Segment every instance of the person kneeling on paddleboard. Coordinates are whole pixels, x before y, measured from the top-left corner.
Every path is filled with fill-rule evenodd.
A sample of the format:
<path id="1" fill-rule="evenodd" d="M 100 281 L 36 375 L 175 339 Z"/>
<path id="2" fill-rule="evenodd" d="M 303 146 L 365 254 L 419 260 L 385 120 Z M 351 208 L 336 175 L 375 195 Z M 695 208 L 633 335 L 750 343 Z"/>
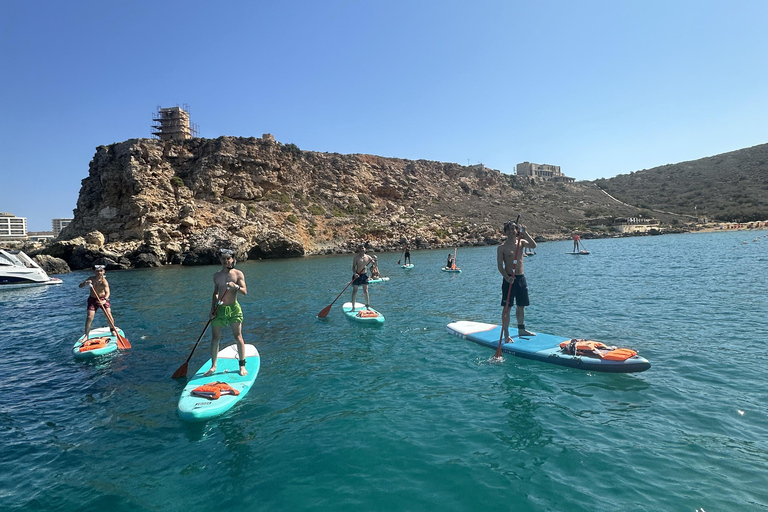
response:
<path id="1" fill-rule="evenodd" d="M 214 287 L 211 310 L 211 325 L 212 329 L 211 350 L 211 357 L 212 363 L 211 368 L 203 375 L 208 376 L 216 372 L 220 336 L 223 327 L 230 326 L 238 347 L 239 361 L 239 374 L 244 376 L 248 373 L 245 367 L 245 344 L 242 335 L 242 325 L 243 317 L 242 310 L 237 300 L 237 293 L 247 295 L 247 289 L 244 274 L 239 270 L 234 268 L 236 263 L 233 249 L 221 249 L 220 261 L 222 265 L 222 269 L 215 273 L 213 277 Z"/>
<path id="2" fill-rule="evenodd" d="M 529 305 L 529 300 L 527 284 L 523 271 L 523 260 L 521 248 L 536 248 L 537 244 L 526 230 L 525 226 L 512 220 L 504 223 L 504 233 L 507 237 L 504 243 L 497 248 L 497 268 L 503 277 L 502 286 L 502 334 L 507 343 L 513 342 L 509 334 L 510 310 L 513 304 L 517 303 L 516 314 L 519 336 L 535 336 L 535 333 L 526 330 L 524 325 L 525 307 Z"/>
<path id="3" fill-rule="evenodd" d="M 352 311 L 355 311 L 355 303 L 358 287 L 362 286 L 365 297 L 365 305 L 367 309 L 369 306 L 368 277 L 366 270 L 369 265 L 373 266 L 375 263 L 371 256 L 367 255 L 366 252 L 365 246 L 361 244 L 357 248 L 355 256 L 353 260 L 353 279 L 352 283 L 353 287 L 352 294 Z"/>

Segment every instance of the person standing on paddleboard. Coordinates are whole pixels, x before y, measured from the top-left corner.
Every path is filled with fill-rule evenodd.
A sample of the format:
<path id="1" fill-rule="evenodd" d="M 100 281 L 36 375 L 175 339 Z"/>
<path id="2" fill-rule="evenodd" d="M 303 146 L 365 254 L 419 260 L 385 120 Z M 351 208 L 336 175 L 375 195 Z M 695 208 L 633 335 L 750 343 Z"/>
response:
<path id="1" fill-rule="evenodd" d="M 369 306 L 368 277 L 366 270 L 369 265 L 373 266 L 375 262 L 371 256 L 367 255 L 364 245 L 360 244 L 357 248 L 357 251 L 353 260 L 353 279 L 352 283 L 353 287 L 352 296 L 352 311 L 355 311 L 355 303 L 358 287 L 362 286 L 365 297 L 365 305 L 367 309 Z"/>
<path id="2" fill-rule="evenodd" d="M 107 313 L 111 314 L 111 305 L 109 300 L 110 294 L 110 289 L 109 284 L 105 276 L 105 265 L 93 265 L 94 275 L 88 278 L 79 284 L 79 288 L 91 285 L 92 287 L 87 302 L 87 316 L 85 324 L 85 339 L 87 340 L 96 311 L 100 308 L 100 300 Z M 117 334 L 110 326 L 110 331 L 116 336 Z"/>
<path id="3" fill-rule="evenodd" d="M 237 293 L 247 295 L 247 288 L 243 272 L 234 268 L 236 263 L 233 249 L 221 249 L 220 261 L 223 268 L 213 275 L 214 288 L 211 309 L 211 326 L 212 330 L 211 349 L 211 357 L 212 363 L 211 368 L 203 375 L 208 376 L 214 374 L 216 370 L 220 336 L 223 327 L 230 326 L 238 347 L 239 361 L 239 374 L 243 376 L 247 375 L 245 356 L 245 344 L 242 335 L 242 327 L 243 317 L 242 310 L 237 300 Z M 221 305 L 217 304 L 222 299 Z"/>
<path id="4" fill-rule="evenodd" d="M 504 232 L 507 238 L 503 244 L 497 248 L 497 265 L 499 272 L 503 275 L 501 305 L 504 309 L 502 315 L 502 331 L 507 343 L 513 342 L 509 335 L 510 309 L 516 302 L 516 318 L 518 325 L 518 336 L 535 336 L 535 333 L 526 330 L 524 325 L 525 307 L 529 305 L 529 298 L 527 284 L 524 274 L 522 253 L 521 248 L 536 248 L 537 244 L 526 230 L 526 227 L 511 220 L 504 224 Z"/>
<path id="5" fill-rule="evenodd" d="M 573 241 L 574 245 L 573 252 L 579 252 L 580 248 L 579 247 L 580 241 L 580 237 L 578 234 L 574 234 L 573 237 Z"/>
<path id="6" fill-rule="evenodd" d="M 411 257 L 408 244 L 405 246 L 404 255 L 404 259 L 403 264 L 406 265 L 411 263 Z"/>

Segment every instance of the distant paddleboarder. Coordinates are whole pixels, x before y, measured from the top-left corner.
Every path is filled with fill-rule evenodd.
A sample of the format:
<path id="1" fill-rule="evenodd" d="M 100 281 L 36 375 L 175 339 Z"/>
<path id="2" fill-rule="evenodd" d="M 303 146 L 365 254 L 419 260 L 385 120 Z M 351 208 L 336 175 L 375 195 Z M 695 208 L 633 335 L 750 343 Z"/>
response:
<path id="1" fill-rule="evenodd" d="M 573 252 L 579 252 L 580 248 L 579 246 L 580 242 L 580 237 L 578 234 L 574 234 L 573 237 L 573 244 L 574 244 L 573 248 Z"/>
<path id="2" fill-rule="evenodd" d="M 509 335 L 510 309 L 516 302 L 516 317 L 519 336 L 535 336 L 535 333 L 526 330 L 524 323 L 525 307 L 529 305 L 529 299 L 527 283 L 524 275 L 522 249 L 528 248 L 535 249 L 537 244 L 526 230 L 525 226 L 510 220 L 504 224 L 504 232 L 507 238 L 503 244 L 497 248 L 497 268 L 503 277 L 502 286 L 502 299 L 501 304 L 503 308 L 502 319 L 502 335 L 507 343 L 514 342 Z M 520 240 L 516 240 L 516 234 L 518 234 Z"/>
<path id="3" fill-rule="evenodd" d="M 405 264 L 406 265 L 411 263 L 411 258 L 410 254 L 409 247 L 408 245 L 405 246 L 404 259 L 403 264 Z"/>

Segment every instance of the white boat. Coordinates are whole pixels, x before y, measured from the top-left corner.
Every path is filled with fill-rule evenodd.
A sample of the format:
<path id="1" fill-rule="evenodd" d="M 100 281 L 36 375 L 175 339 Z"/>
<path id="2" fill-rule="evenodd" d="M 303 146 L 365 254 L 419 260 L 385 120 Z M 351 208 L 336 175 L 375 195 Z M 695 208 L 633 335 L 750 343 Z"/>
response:
<path id="1" fill-rule="evenodd" d="M 61 284 L 62 280 L 58 278 L 49 277 L 43 269 L 31 258 L 22 251 L 9 251 L 0 249 L 0 290 L 5 289 L 18 288 L 43 285 L 57 284 Z"/>

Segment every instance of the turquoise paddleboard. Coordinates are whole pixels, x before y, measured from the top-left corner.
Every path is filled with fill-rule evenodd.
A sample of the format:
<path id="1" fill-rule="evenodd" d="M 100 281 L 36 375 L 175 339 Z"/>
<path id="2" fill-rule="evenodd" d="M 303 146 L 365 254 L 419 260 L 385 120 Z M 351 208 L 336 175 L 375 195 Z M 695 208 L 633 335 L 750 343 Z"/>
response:
<path id="1" fill-rule="evenodd" d="M 109 341 L 102 347 L 81 351 L 82 346 L 85 341 L 85 335 L 82 335 L 73 346 L 73 354 L 76 359 L 90 359 L 114 352 L 118 349 L 116 337 L 112 335 L 108 327 L 103 327 L 90 330 L 88 338 L 90 340 L 97 338 L 109 338 Z M 123 331 L 119 328 L 117 328 L 118 333 L 124 337 Z"/>
<path id="2" fill-rule="evenodd" d="M 388 277 L 382 277 L 380 278 L 374 279 L 370 279 L 368 280 L 368 284 L 372 284 L 389 281 L 391 279 Z"/>
<path id="3" fill-rule="evenodd" d="M 401 265 L 401 268 L 406 269 L 411 269 L 415 266 L 412 264 L 404 264 L 406 265 Z"/>
<path id="4" fill-rule="evenodd" d="M 514 343 L 502 343 L 502 352 L 524 358 L 531 359 L 552 364 L 592 371 L 620 373 L 641 372 L 650 368 L 650 362 L 646 359 L 637 355 L 621 361 L 569 354 L 560 348 L 560 342 L 572 340 L 566 337 L 538 333 L 534 336 L 526 337 L 512 336 Z M 448 332 L 462 338 L 493 349 L 497 349 L 501 335 L 501 329 L 500 325 L 468 321 L 458 321 L 447 325 Z M 516 331 L 512 328 L 511 333 Z"/>
<path id="5" fill-rule="evenodd" d="M 456 268 L 442 267 L 442 271 L 444 272 L 455 273 L 461 273 L 461 269 L 460 268 Z"/>
<path id="6" fill-rule="evenodd" d="M 383 325 L 385 320 L 382 314 L 372 308 L 368 308 L 363 304 L 359 303 L 355 303 L 355 312 L 352 311 L 352 302 L 348 302 L 343 304 L 342 308 L 345 314 L 350 320 L 369 325 Z"/>
<path id="7" fill-rule="evenodd" d="M 260 368 L 260 356 L 255 346 L 249 344 L 245 344 L 246 358 L 246 369 L 249 375 L 239 376 L 239 357 L 236 343 L 218 351 L 217 368 L 215 373 L 207 377 L 203 374 L 210 369 L 212 361 L 209 359 L 188 382 L 181 394 L 178 404 L 178 414 L 185 421 L 203 421 L 224 414 L 245 397 L 256 379 Z M 222 394 L 218 399 L 212 400 L 192 394 L 192 390 L 200 386 L 215 382 L 224 382 L 239 392 L 237 396 Z"/>

